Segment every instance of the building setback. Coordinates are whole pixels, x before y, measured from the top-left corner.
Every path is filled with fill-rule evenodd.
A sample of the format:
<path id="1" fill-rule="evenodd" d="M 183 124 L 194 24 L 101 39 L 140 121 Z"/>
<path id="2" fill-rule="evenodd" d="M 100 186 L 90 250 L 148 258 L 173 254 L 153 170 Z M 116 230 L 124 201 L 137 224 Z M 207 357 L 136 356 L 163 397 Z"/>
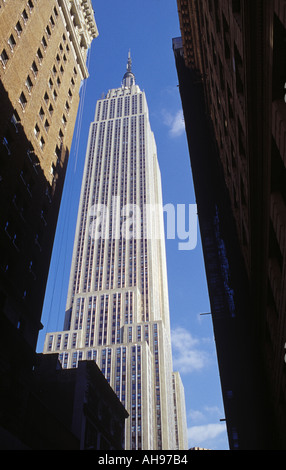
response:
<path id="1" fill-rule="evenodd" d="M 263 1 L 177 0 L 182 37 L 173 40 L 194 181 L 209 291 L 229 440 L 231 449 L 286 449 L 286 367 L 285 363 L 286 325 L 286 247 L 285 240 L 286 200 L 285 193 L 286 171 L 286 120 L 285 97 L 286 70 L 285 49 L 286 27 L 286 1 Z"/>
<path id="2" fill-rule="evenodd" d="M 35 358 L 35 350 L 41 323 L 41 315 L 51 254 L 65 174 L 79 103 L 79 92 L 82 81 L 88 77 L 87 54 L 92 41 L 98 34 L 91 2 L 90 0 L 51 0 L 0 0 L 0 99 L 1 105 L 0 128 L 0 195 L 1 199 L 0 218 L 0 342 L 1 405 L 0 421 L 4 428 L 16 433 L 19 429 L 25 408 L 25 395 Z"/>
<path id="3" fill-rule="evenodd" d="M 64 325 L 64 331 L 46 334 L 44 354 L 58 352 L 63 368 L 75 368 L 80 360 L 95 360 L 129 414 L 126 424 L 125 443 L 126 449 L 186 449 L 186 419 L 183 388 L 178 376 L 173 376 L 164 232 L 163 224 L 161 182 L 155 140 L 150 127 L 146 97 L 135 82 L 130 55 L 121 87 L 109 90 L 106 96 L 97 102 L 94 121 L 90 127 L 79 207 Z M 148 211 L 148 205 L 153 208 L 158 212 Z"/>

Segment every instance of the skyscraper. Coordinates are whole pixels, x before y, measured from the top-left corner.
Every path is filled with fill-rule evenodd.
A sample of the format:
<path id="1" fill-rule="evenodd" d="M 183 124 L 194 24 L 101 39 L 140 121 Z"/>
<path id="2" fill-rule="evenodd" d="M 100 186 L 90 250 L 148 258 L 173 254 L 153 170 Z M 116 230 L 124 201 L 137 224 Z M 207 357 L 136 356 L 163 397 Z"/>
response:
<path id="1" fill-rule="evenodd" d="M 43 353 L 58 352 L 63 368 L 75 368 L 80 360 L 91 359 L 95 360 L 129 413 L 126 427 L 125 444 L 126 449 L 186 449 L 186 421 L 183 389 L 179 375 L 172 372 L 172 359 L 163 217 L 161 185 L 155 140 L 150 127 L 146 97 L 135 81 L 129 52 L 127 67 L 121 86 L 108 91 L 107 95 L 97 102 L 94 121 L 90 128 L 77 222 L 64 326 L 64 332 L 47 333 Z"/>

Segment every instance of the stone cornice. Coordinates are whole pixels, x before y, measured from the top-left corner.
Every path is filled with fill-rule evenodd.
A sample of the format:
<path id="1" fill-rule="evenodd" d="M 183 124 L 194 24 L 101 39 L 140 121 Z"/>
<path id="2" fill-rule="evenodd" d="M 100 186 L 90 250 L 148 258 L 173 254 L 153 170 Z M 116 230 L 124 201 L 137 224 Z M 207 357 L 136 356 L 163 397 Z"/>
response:
<path id="1" fill-rule="evenodd" d="M 77 59 L 83 78 L 88 78 L 88 71 L 86 65 L 86 50 L 90 47 L 92 40 L 98 36 L 98 31 L 94 16 L 94 12 L 92 7 L 91 0 L 58 0 L 66 25 L 67 30 L 69 34 L 69 37 L 73 45 Z"/>

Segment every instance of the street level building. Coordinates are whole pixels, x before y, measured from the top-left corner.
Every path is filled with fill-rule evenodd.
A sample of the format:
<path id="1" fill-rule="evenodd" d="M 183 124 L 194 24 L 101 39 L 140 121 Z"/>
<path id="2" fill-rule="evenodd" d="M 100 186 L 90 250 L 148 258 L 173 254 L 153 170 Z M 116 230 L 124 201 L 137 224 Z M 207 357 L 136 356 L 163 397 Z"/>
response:
<path id="1" fill-rule="evenodd" d="M 27 410 L 27 417 L 25 429 L 26 441 L 33 450 L 124 450 L 125 426 L 125 420 L 128 415 L 115 393 L 94 361 L 81 361 L 77 368 L 67 369 L 62 369 L 58 360 L 58 354 L 50 355 L 39 354 L 37 358 L 37 365 L 33 374 L 33 392 L 29 398 Z"/>
<path id="2" fill-rule="evenodd" d="M 209 291 L 229 440 L 231 449 L 286 449 L 286 374 L 285 355 L 286 333 L 286 202 L 285 193 L 286 171 L 286 115 L 285 94 L 286 72 L 285 46 L 286 36 L 286 0 L 264 1 L 177 0 L 182 37 L 174 39 L 173 43 L 187 133 Z"/>
<path id="3" fill-rule="evenodd" d="M 177 373 L 173 375 L 165 246 L 160 173 L 154 136 L 150 127 L 146 97 L 135 81 L 129 53 L 127 68 L 121 86 L 111 90 L 97 102 L 94 119 L 90 127 L 79 207 L 63 332 L 47 333 L 44 346 L 44 354 L 58 352 L 63 368 L 75 368 L 81 360 L 95 360 L 129 414 L 126 424 L 125 445 L 126 450 L 150 450 L 186 449 L 186 418 L 183 387 Z"/>
<path id="4" fill-rule="evenodd" d="M 1 401 L 0 422 L 3 427 L 17 433 L 25 410 L 25 392 L 33 365 L 38 335 L 41 326 L 41 315 L 57 219 L 66 169 L 79 103 L 79 91 L 82 83 L 88 76 L 87 57 L 92 41 L 98 34 L 91 1 L 87 0 L 26 0 L 0 0 L 0 100 L 1 104 L 0 127 L 0 195 L 1 199 L 0 218 L 0 366 L 1 384 L 0 391 Z"/>

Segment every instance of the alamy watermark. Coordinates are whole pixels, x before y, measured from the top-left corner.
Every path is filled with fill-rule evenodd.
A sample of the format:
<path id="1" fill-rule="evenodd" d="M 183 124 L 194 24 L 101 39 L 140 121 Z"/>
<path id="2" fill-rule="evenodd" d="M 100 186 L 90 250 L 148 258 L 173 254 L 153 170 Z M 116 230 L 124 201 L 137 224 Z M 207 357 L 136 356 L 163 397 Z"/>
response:
<path id="1" fill-rule="evenodd" d="M 120 209 L 120 196 L 113 196 L 111 206 L 107 206 L 103 204 L 96 204 L 91 207 L 88 214 L 90 218 L 89 234 L 92 239 L 118 239 L 122 238 L 129 239 L 159 239 L 166 235 L 167 240 L 179 238 L 178 247 L 179 250 L 192 250 L 196 248 L 197 244 L 198 221 L 196 204 L 177 204 L 176 206 L 170 203 L 164 205 L 156 204 L 145 204 L 142 210 L 137 204 L 127 204 Z M 166 216 L 166 223 L 164 232 L 164 213 Z"/>

